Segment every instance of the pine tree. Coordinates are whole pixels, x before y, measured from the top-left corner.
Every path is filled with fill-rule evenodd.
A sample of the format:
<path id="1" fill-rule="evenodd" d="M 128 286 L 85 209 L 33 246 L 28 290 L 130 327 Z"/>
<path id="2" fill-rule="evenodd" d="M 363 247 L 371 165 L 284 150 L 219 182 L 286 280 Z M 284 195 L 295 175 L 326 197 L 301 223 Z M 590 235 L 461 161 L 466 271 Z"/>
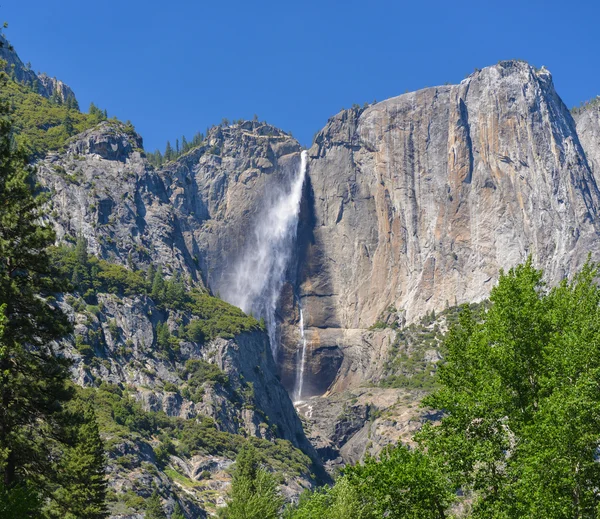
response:
<path id="1" fill-rule="evenodd" d="M 105 463 L 104 448 L 99 432 L 94 411 L 91 403 L 76 400 L 69 413 L 71 423 L 68 429 L 68 445 L 57 464 L 57 471 L 59 475 L 58 487 L 53 496 L 55 504 L 51 505 L 48 512 L 51 517 L 70 519 L 102 519 L 108 516 L 105 503 L 107 484 L 105 472 Z"/>
<path id="2" fill-rule="evenodd" d="M 184 285 L 179 272 L 176 272 L 172 279 L 168 280 L 165 284 L 165 297 L 168 302 L 174 304 L 180 303 L 183 301 L 185 294 L 185 290 Z"/>
<path id="3" fill-rule="evenodd" d="M 167 141 L 165 150 L 164 155 L 164 157 L 165 161 L 169 161 L 172 160 L 173 156 L 173 150 L 171 146 L 170 141 Z"/>
<path id="4" fill-rule="evenodd" d="M 237 457 L 227 507 L 220 511 L 220 518 L 225 519 L 276 519 L 283 504 L 283 500 L 277 486 L 274 476 L 260 465 L 256 449 L 248 443 L 241 450 Z"/>
<path id="5" fill-rule="evenodd" d="M 151 497 L 147 500 L 146 507 L 145 519 L 167 519 L 167 517 L 162 506 L 160 497 L 155 491 Z"/>
<path id="6" fill-rule="evenodd" d="M 0 109 L 0 149 L 0 283 L 0 304 L 4 304 L 7 318 L 0 356 L 0 473 L 7 489 L 23 480 L 27 474 L 41 477 L 48 468 L 44 451 L 49 445 L 43 441 L 32 441 L 35 435 L 51 437 L 56 427 L 60 403 L 70 399 L 71 392 L 66 385 L 68 374 L 66 362 L 55 357 L 49 343 L 67 333 L 70 328 L 64 314 L 41 297 L 60 288 L 53 280 L 46 248 L 55 241 L 52 229 L 40 225 L 42 199 L 33 197 L 31 187 L 33 183 L 25 154 L 13 147 L 10 122 L 6 116 L 8 108 L 4 102 Z"/>
<path id="7" fill-rule="evenodd" d="M 151 263 L 148 268 L 146 275 L 146 281 L 148 286 L 152 287 L 152 285 L 154 281 L 154 277 L 156 273 L 156 270 L 153 264 Z"/>
<path id="8" fill-rule="evenodd" d="M 36 494 L 51 495 L 60 480 L 60 454 L 68 448 L 69 413 L 65 411 L 65 405 L 73 398 L 74 390 L 69 383 L 69 361 L 56 354 L 60 348 L 58 341 L 73 329 L 65 314 L 48 297 L 65 289 L 51 265 L 47 249 L 54 243 L 55 235 L 52 229 L 41 224 L 42 208 L 46 198 L 33 196 L 33 172 L 23 151 L 15 147 L 7 102 L 1 101 L 0 106 L 0 226 L 0 305 L 4 318 L 0 340 L 0 488 L 0 502 L 20 493 L 24 496 L 22 505 L 35 506 Z M 38 513 L 30 513 L 31 517 L 39 517 Z"/>
<path id="9" fill-rule="evenodd" d="M 71 136 L 75 133 L 75 130 L 73 124 L 73 120 L 69 112 L 70 111 L 67 111 L 63 120 L 63 126 L 68 135 Z"/>
<path id="10" fill-rule="evenodd" d="M 171 519 L 186 519 L 186 518 L 181 507 L 178 502 L 177 504 L 176 502 L 173 513 L 171 516 Z"/>
<path id="11" fill-rule="evenodd" d="M 66 103 L 65 103 L 68 109 L 73 110 L 79 111 L 79 106 L 77 101 L 73 94 L 69 94 L 66 99 Z"/>
<path id="12" fill-rule="evenodd" d="M 179 139 L 176 139 L 176 155 L 177 157 L 180 153 Z"/>
<path id="13" fill-rule="evenodd" d="M 151 294 L 152 298 L 160 302 L 164 297 L 165 286 L 165 282 L 163 274 L 162 265 L 160 265 L 156 271 L 153 281 L 152 285 Z"/>

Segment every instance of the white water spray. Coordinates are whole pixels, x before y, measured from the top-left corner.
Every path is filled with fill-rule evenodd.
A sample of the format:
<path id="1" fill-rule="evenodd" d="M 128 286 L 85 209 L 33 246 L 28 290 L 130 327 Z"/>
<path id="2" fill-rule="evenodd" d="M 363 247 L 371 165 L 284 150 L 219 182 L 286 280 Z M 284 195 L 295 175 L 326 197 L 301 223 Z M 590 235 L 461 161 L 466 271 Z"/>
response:
<path id="1" fill-rule="evenodd" d="M 301 342 L 301 357 L 300 361 L 296 366 L 296 385 L 294 397 L 294 403 L 296 404 L 302 402 L 303 387 L 306 356 L 306 349 L 307 343 L 305 335 L 304 326 L 303 311 L 300 307 L 300 319 L 299 323 Z"/>
<path id="2" fill-rule="evenodd" d="M 249 241 L 243 254 L 237 264 L 230 281 L 222 292 L 224 299 L 256 317 L 265 319 L 274 357 L 277 350 L 275 311 L 296 235 L 301 199 L 307 164 L 307 152 L 302 150 L 300 165 L 287 190 L 267 204 L 260 219 L 256 223 L 254 231 L 254 239 Z"/>

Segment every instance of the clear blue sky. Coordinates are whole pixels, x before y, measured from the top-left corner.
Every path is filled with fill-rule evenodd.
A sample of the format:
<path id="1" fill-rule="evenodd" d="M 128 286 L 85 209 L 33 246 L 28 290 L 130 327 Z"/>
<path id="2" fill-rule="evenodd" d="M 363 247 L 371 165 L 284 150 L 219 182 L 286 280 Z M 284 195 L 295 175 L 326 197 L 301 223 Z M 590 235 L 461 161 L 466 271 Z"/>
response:
<path id="1" fill-rule="evenodd" d="M 0 3 L 0 19 L 10 22 L 6 33 L 22 59 L 31 62 L 34 69 L 59 77 L 73 88 L 84 110 L 91 101 L 122 120 L 131 119 L 150 151 L 183 134 L 190 135 L 226 118 L 252 118 L 253 114 L 293 134 L 306 146 L 331 115 L 355 103 L 382 99 L 427 86 L 460 81 L 476 67 L 481 68 L 503 59 L 518 58 L 551 69 L 557 90 L 569 107 L 600 93 L 600 1 L 479 0 L 475 1 L 303 1 L 203 1 L 106 0 L 99 2 L 64 0 L 5 0 Z"/>

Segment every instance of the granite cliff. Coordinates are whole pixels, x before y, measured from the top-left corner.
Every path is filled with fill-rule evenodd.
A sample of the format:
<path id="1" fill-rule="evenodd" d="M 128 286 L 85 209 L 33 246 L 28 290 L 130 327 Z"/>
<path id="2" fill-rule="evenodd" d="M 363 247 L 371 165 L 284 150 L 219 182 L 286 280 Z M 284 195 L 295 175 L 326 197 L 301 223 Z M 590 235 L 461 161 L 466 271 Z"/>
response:
<path id="1" fill-rule="evenodd" d="M 307 197 L 298 252 L 296 287 L 304 311 L 311 352 L 308 363 L 315 382 L 314 393 L 339 389 L 371 379 L 385 351 L 384 339 L 366 330 L 379 319 L 388 320 L 391 313 L 408 323 L 433 310 L 438 311 L 452 305 L 484 300 L 502 268 L 510 268 L 532 254 L 535 263 L 545 271 L 549 282 L 554 284 L 570 274 L 585 261 L 589 252 L 597 260 L 600 195 L 596 181 L 598 138 L 597 108 L 579 115 L 577 124 L 554 89 L 550 72 L 513 60 L 477 71 L 457 85 L 431 88 L 389 99 L 364 109 L 356 108 L 339 113 L 318 133 L 309 154 Z M 323 381 L 321 365 L 328 363 L 334 349 L 344 356 L 340 370 L 329 381 Z"/>

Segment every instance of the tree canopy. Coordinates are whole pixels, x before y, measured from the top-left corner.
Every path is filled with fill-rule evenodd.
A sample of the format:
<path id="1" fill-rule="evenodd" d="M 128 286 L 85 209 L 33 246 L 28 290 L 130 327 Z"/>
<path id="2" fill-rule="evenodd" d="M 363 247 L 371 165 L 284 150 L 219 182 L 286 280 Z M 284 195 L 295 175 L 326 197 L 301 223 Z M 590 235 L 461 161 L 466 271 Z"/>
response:
<path id="1" fill-rule="evenodd" d="M 531 260 L 500 275 L 499 283 L 491 292 L 489 309 L 476 319 L 466 305 L 462 310 L 458 324 L 452 327 L 446 338 L 447 357 L 438 372 L 438 388 L 423 401 L 424 405 L 444 412 L 440 423 L 427 423 L 416 437 L 418 444 L 413 450 L 400 446 L 384 452 L 379 459 L 369 458 L 363 463 L 345 469 L 333 487 L 304 496 L 297 505 L 287 509 L 287 517 L 297 519 L 352 517 L 427 518 L 459 517 L 516 519 L 521 518 L 596 518 L 599 511 L 600 465 L 597 460 L 600 438 L 600 292 L 597 284 L 598 268 L 590 263 L 570 279 L 549 290 Z"/>

